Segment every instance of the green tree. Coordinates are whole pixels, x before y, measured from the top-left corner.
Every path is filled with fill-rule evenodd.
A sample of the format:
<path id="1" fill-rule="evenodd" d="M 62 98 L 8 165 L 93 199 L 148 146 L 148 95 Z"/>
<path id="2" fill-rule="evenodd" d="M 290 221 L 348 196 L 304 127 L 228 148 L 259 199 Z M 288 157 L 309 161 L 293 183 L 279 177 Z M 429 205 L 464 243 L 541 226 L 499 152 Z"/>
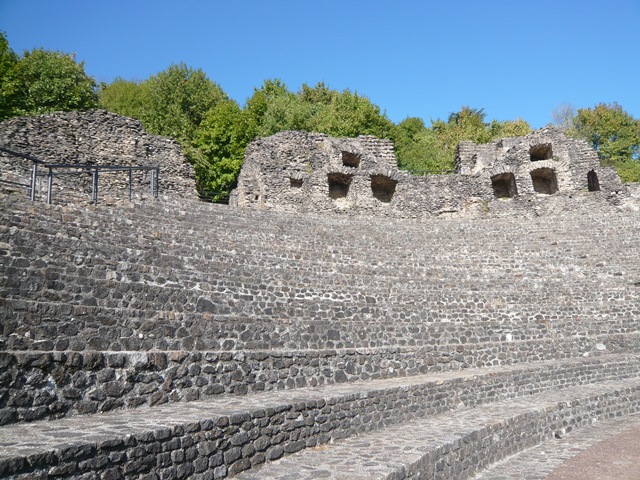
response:
<path id="1" fill-rule="evenodd" d="M 635 182 L 640 181 L 640 121 L 635 119 L 629 114 L 617 103 L 609 104 L 600 103 L 593 108 L 579 109 L 573 120 L 573 127 L 568 134 L 584 139 L 589 142 L 597 153 L 603 166 L 613 166 L 624 182 Z"/>
<path id="2" fill-rule="evenodd" d="M 100 107 L 115 113 L 125 116 L 143 120 L 150 116 L 150 105 L 149 82 L 142 82 L 128 81 L 118 77 L 110 84 L 102 83 L 98 92 L 99 102 Z"/>
<path id="3" fill-rule="evenodd" d="M 0 120 L 10 117 L 12 113 L 13 108 L 8 89 L 5 86 L 5 82 L 9 72 L 12 71 L 19 58 L 11 48 L 4 32 L 0 32 Z"/>
<path id="4" fill-rule="evenodd" d="M 270 119 L 265 123 L 265 117 L 272 103 L 282 96 L 288 97 L 292 95 L 283 82 L 278 79 L 270 79 L 264 81 L 263 85 L 259 88 L 255 88 L 252 96 L 247 100 L 245 108 L 250 123 L 249 127 L 254 134 L 258 136 L 267 136 L 287 128 L 279 125 L 281 123 Z"/>
<path id="5" fill-rule="evenodd" d="M 14 62 L 4 36 L 0 48 L 4 49 L 2 62 L 9 67 L 2 76 L 0 88 L 0 110 L 4 116 L 35 115 L 57 111 L 65 111 L 95 108 L 97 104 L 95 80 L 84 72 L 84 62 L 77 63 L 73 55 L 40 49 L 24 52 L 23 56 Z"/>
<path id="6" fill-rule="evenodd" d="M 250 128 L 239 120 L 238 114 L 240 110 L 237 104 L 229 100 L 222 88 L 210 80 L 202 70 L 191 68 L 180 62 L 141 82 L 129 81 L 119 78 L 108 84 L 101 85 L 99 95 L 101 107 L 122 115 L 138 118 L 150 133 L 172 137 L 180 143 L 187 157 L 195 166 L 198 186 L 203 190 L 228 191 L 235 182 L 242 160 L 237 148 L 244 150 L 248 141 L 239 139 L 237 129 L 241 127 L 248 137 L 252 136 Z M 228 137 L 230 127 L 234 129 L 232 141 Z"/>
<path id="7" fill-rule="evenodd" d="M 323 96 L 324 100 L 322 107 L 317 109 L 309 127 L 310 130 L 316 131 L 339 137 L 354 137 L 360 135 L 372 135 L 382 138 L 392 139 L 395 128 L 393 124 L 381 110 L 367 98 L 349 90 L 333 93 L 329 101 L 326 95 Z"/>
<path id="8" fill-rule="evenodd" d="M 222 88 L 210 80 L 202 70 L 188 67 L 183 63 L 172 66 L 147 80 L 144 88 L 148 89 L 148 109 L 143 112 L 143 123 L 150 132 L 175 138 L 186 148 L 190 145 L 198 128 L 210 109 L 216 106 L 218 102 L 229 99 Z"/>
<path id="9" fill-rule="evenodd" d="M 572 133 L 576 136 L 586 139 L 596 151 L 603 165 L 613 166 L 625 162 L 637 160 L 640 152 L 640 122 L 627 113 L 617 103 L 607 104 L 597 104 L 594 108 L 579 109 L 573 121 L 574 127 Z"/>
<path id="10" fill-rule="evenodd" d="M 330 105 L 335 98 L 338 92 L 334 90 L 332 90 L 322 82 L 319 82 L 315 87 L 311 87 L 305 83 L 303 84 L 301 89 L 298 93 L 298 95 L 303 102 L 319 107 Z"/>
<path id="11" fill-rule="evenodd" d="M 246 147 L 253 138 L 249 126 L 249 117 L 246 111 L 241 110 L 237 103 L 232 100 L 223 100 L 211 109 L 197 131 L 193 143 L 197 153 L 195 165 L 199 189 L 206 193 L 208 197 L 214 200 L 218 200 L 236 186 L 237 178 L 241 168 Z"/>
<path id="12" fill-rule="evenodd" d="M 408 118 L 398 124 L 396 128 L 396 139 L 395 144 L 399 167 L 412 171 L 448 171 L 454 169 L 456 147 L 461 141 L 468 140 L 477 143 L 486 143 L 499 138 L 525 135 L 531 131 L 530 126 L 521 119 L 503 122 L 497 121 L 485 122 L 485 114 L 483 110 L 464 106 L 460 111 L 451 113 L 446 122 L 439 119 L 432 122 L 431 127 L 427 128 L 420 119 Z"/>
<path id="13" fill-rule="evenodd" d="M 399 168 L 408 170 L 414 172 L 429 172 L 434 173 L 444 171 L 448 171 L 453 169 L 453 159 L 450 153 L 446 149 L 442 148 L 442 142 L 433 129 L 425 127 L 413 133 L 410 140 L 396 140 L 396 153 Z M 398 130 L 397 137 L 403 135 L 402 129 L 406 128 L 405 120 L 398 125 Z"/>
<path id="14" fill-rule="evenodd" d="M 412 171 L 425 170 L 434 170 L 433 166 L 429 161 L 432 157 L 432 148 L 431 142 L 433 135 L 429 135 L 431 132 L 426 126 L 423 120 L 417 117 L 408 117 L 397 124 L 395 131 L 395 139 L 394 146 L 399 168 Z"/>
<path id="15" fill-rule="evenodd" d="M 286 91 L 285 93 L 269 98 L 266 109 L 260 120 L 257 132 L 258 136 L 268 136 L 281 131 L 290 130 L 295 130 L 310 131 L 312 122 L 313 110 L 311 106 L 301 101 L 299 97 L 294 94 Z"/>
<path id="16" fill-rule="evenodd" d="M 526 135 L 532 131 L 530 125 L 524 120 L 519 118 L 513 121 L 498 121 L 494 120 L 489 123 L 489 134 L 491 141 L 501 138 L 520 136 Z"/>
<path id="17" fill-rule="evenodd" d="M 446 122 L 439 119 L 432 122 L 431 129 L 435 138 L 431 143 L 438 159 L 436 163 L 442 165 L 446 171 L 454 169 L 455 154 L 457 146 L 461 141 L 466 140 L 472 141 L 476 143 L 486 143 L 491 141 L 491 135 L 487 124 L 484 123 L 485 115 L 483 109 L 476 109 L 464 105 L 459 112 L 454 112 L 450 114 Z M 431 155 L 435 155 L 432 150 Z"/>

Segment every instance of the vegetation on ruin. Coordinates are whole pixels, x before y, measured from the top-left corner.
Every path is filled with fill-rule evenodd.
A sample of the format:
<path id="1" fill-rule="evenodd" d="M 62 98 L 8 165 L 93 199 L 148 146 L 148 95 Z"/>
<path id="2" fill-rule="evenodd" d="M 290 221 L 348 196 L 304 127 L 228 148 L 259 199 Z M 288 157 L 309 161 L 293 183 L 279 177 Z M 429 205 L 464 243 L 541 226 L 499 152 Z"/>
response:
<path id="1" fill-rule="evenodd" d="M 568 133 L 573 136 L 587 140 L 598 154 L 602 165 L 611 166 L 615 168 L 623 181 L 628 182 L 640 182 L 640 120 L 635 119 L 616 103 L 612 104 L 602 104 L 597 105 L 593 108 L 579 109 L 569 125 Z"/>
<path id="2" fill-rule="evenodd" d="M 486 143 L 499 138 L 525 135 L 531 131 L 529 124 L 521 119 L 513 121 L 497 121 L 485 122 L 485 111 L 464 106 L 459 112 L 451 113 L 446 122 L 439 119 L 431 121 L 431 126 L 427 127 L 421 118 L 410 117 L 402 121 L 396 126 L 394 142 L 400 168 L 419 173 L 423 172 L 430 173 L 453 170 L 456 147 L 460 141 L 468 140 L 477 143 Z"/>
<path id="3" fill-rule="evenodd" d="M 389 119 L 384 111 L 364 96 L 350 90 L 336 91 L 321 82 L 314 86 L 305 84 L 297 91 L 292 91 L 279 79 L 266 80 L 241 107 L 202 71 L 180 63 L 141 81 L 131 81 L 120 78 L 97 86 L 93 78 L 85 73 L 83 62 L 77 63 L 73 55 L 36 48 L 19 55 L 12 51 L 5 35 L 0 32 L 0 120 L 16 116 L 101 107 L 115 113 L 139 119 L 150 133 L 172 137 L 178 140 L 195 168 L 199 189 L 213 199 L 219 199 L 235 187 L 246 147 L 254 138 L 288 130 L 306 130 L 341 137 L 372 135 L 393 140 L 400 168 L 417 173 L 432 173 L 452 171 L 456 147 L 463 139 L 485 144 L 498 138 L 526 135 L 532 129 L 522 118 L 511 121 L 487 120 L 484 110 L 465 106 L 445 119 L 430 119 L 430 126 L 418 117 L 409 117 L 396 124 Z M 570 135 L 587 140 L 598 153 L 603 165 L 615 167 L 624 181 L 640 181 L 640 122 L 614 103 L 576 110 L 566 105 L 554 112 L 554 122 Z"/>
<path id="4" fill-rule="evenodd" d="M 18 56 L 10 47 L 5 35 L 0 32 L 0 120 L 12 117 L 36 115 L 59 110 L 72 110 L 96 108 L 98 104 L 97 99 L 96 85 L 93 79 L 85 73 L 83 62 L 77 63 L 73 54 L 39 49 L 24 52 L 22 56 Z"/>

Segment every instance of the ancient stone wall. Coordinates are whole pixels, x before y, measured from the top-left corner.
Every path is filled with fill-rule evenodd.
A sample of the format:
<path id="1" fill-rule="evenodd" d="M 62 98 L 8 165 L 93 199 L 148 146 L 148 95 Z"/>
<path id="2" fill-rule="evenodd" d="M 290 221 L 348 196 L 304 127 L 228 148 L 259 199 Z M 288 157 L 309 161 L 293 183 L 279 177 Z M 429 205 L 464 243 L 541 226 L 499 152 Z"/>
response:
<path id="1" fill-rule="evenodd" d="M 322 134 L 299 132 L 284 132 L 255 141 L 248 147 L 237 189 L 232 193 L 231 204 L 238 206 L 302 212 L 318 212 L 397 217 L 465 216 L 476 217 L 497 214 L 531 216 L 541 212 L 571 209 L 578 195 L 583 202 L 604 206 L 619 205 L 628 198 L 628 192 L 613 169 L 601 167 L 596 154 L 585 142 L 569 138 L 555 128 L 546 128 L 523 137 L 505 138 L 482 146 L 462 141 L 457 150 L 455 174 L 435 175 L 417 177 L 398 169 L 391 142 L 367 136 L 350 139 L 332 138 Z"/>
<path id="2" fill-rule="evenodd" d="M 417 222 L 389 219 L 378 227 L 366 219 L 237 210 L 195 202 L 177 208 L 175 203 L 156 202 L 141 211 L 80 208 L 72 205 L 40 209 L 9 196 L 1 197 L 0 316 L 3 320 L 0 347 L 1 389 L 0 424 L 20 421 L 233 394 L 294 388 L 485 366 L 634 352 L 640 320 L 634 316 L 639 293 L 637 271 L 611 252 L 618 235 L 636 239 L 637 214 L 607 216 L 586 206 L 577 214 L 554 222 L 504 219 L 463 224 L 457 221 Z M 593 235 L 575 239 L 573 232 L 587 229 Z M 598 242 L 612 236 L 607 249 L 597 249 Z M 573 257 L 571 268 L 567 268 L 567 254 Z M 627 246 L 626 256 L 636 251 Z"/>
<path id="3" fill-rule="evenodd" d="M 618 416 L 634 414 L 640 410 L 637 385 L 632 384 L 612 393 L 586 393 L 578 400 L 568 401 L 560 395 L 566 391 L 567 377 L 579 384 L 599 379 L 587 366 L 572 369 L 574 377 L 558 375 L 560 369 L 550 369 L 541 373 L 532 371 L 517 375 L 485 374 L 453 382 L 433 381 L 417 386 L 403 386 L 381 390 L 370 389 L 361 395 L 337 395 L 326 400 L 305 392 L 289 398 L 287 402 L 254 403 L 247 411 L 234 411 L 231 403 L 222 410 L 208 410 L 206 418 L 160 420 L 171 413 L 159 407 L 144 412 L 151 427 L 146 431 L 140 428 L 140 418 L 129 427 L 127 437 L 115 437 L 114 431 L 93 432 L 93 443 L 80 439 L 48 455 L 39 455 L 26 452 L 0 464 L 0 474 L 9 478 L 101 478 L 224 478 L 305 449 L 331 443 L 335 440 L 378 430 L 396 424 L 430 418 L 435 431 L 446 427 L 435 415 L 447 412 L 446 422 L 451 422 L 451 413 L 459 405 L 494 408 L 497 400 L 514 401 L 516 389 L 529 390 L 528 395 L 541 391 L 550 398 L 543 408 L 518 411 L 508 422 L 488 418 L 473 429 L 466 424 L 460 439 L 452 435 L 441 448 L 437 443 L 426 453 L 442 461 L 443 478 L 466 478 L 474 471 L 505 456 L 506 452 L 517 451 L 543 441 L 554 432 L 560 433 Z M 257 474 L 248 478 L 275 478 Z M 417 475 L 406 478 L 425 478 Z"/>
<path id="4" fill-rule="evenodd" d="M 485 220 L 379 219 L 236 209 L 194 201 L 153 202 L 141 209 L 134 205 L 90 209 L 72 204 L 40 208 L 16 195 L 0 192 L 0 427 L 3 440 L 0 455 L 0 478 L 226 478 L 307 448 L 322 452 L 360 434 L 377 434 L 364 452 L 385 462 L 398 443 L 390 428 L 439 434 L 417 447 L 413 433 L 406 451 L 418 449 L 445 478 L 462 478 L 514 451 L 596 421 L 640 411 L 639 345 L 640 264 L 628 261 L 640 252 L 640 212 L 607 212 L 578 200 L 573 212 L 538 218 L 493 218 Z M 542 209 L 555 194 L 499 200 L 500 204 Z M 361 169 L 367 157 L 340 155 L 336 168 Z M 443 176 L 427 188 L 449 188 Z M 384 180 L 377 179 L 380 197 L 389 192 Z M 259 478 L 277 478 L 255 469 L 250 475 Z M 339 450 L 328 459 L 335 472 Z M 589 193 L 594 203 L 604 192 Z"/>
<path id="5" fill-rule="evenodd" d="M 0 123 L 0 146 L 20 153 L 24 153 L 53 164 L 83 164 L 119 166 L 160 166 L 159 194 L 186 196 L 195 198 L 195 177 L 193 168 L 187 161 L 178 143 L 172 139 L 148 134 L 139 121 L 102 110 L 87 111 L 59 112 L 41 116 L 13 118 Z M 72 175 L 56 175 L 54 181 L 54 200 L 63 202 L 72 196 L 90 201 L 91 173 L 76 173 Z M 28 184 L 31 176 L 31 161 L 0 152 L 0 178 L 22 184 Z M 129 172 L 101 173 L 99 181 L 100 199 L 128 198 Z M 133 171 L 134 196 L 150 196 L 150 178 L 148 172 Z M 46 175 L 47 169 L 40 168 L 39 172 Z M 46 190 L 46 181 L 40 183 Z"/>
<path id="6" fill-rule="evenodd" d="M 11 192 L 0 191 L 0 469 L 1 478 L 227 478 L 308 448 L 307 454 L 330 451 L 346 437 L 362 443 L 361 434 L 376 434 L 364 453 L 385 463 L 398 452 L 420 452 L 430 477 L 463 478 L 513 452 L 593 422 L 640 412 L 640 264 L 628 260 L 640 254 L 640 210 L 619 211 L 623 200 L 640 196 L 640 189 L 614 190 L 615 179 L 595 165 L 591 156 L 544 136 L 486 146 L 460 145 L 457 167 L 469 173 L 415 178 L 395 168 L 391 143 L 370 137 L 337 139 L 295 131 L 256 141 L 247 154 L 264 162 L 247 162 L 235 200 L 274 210 L 235 209 L 180 198 L 111 208 L 88 208 L 72 203 L 42 208 Z M 341 469 L 340 461 L 354 457 L 333 449 L 328 460 L 312 462 L 318 477 Z M 373 221 L 369 216 L 299 214 L 279 211 L 283 209 L 390 216 Z M 424 478 L 407 460 L 397 469 L 409 478 Z M 398 446 L 392 427 L 411 433 L 406 448 Z M 468 221 L 429 218 L 462 215 L 503 217 Z M 303 469 L 274 461 L 271 466 L 297 472 Z M 249 477 L 277 478 L 256 469 Z M 414 432 L 428 433 L 417 443 Z M 142 154 L 132 146 L 131 160 Z"/>

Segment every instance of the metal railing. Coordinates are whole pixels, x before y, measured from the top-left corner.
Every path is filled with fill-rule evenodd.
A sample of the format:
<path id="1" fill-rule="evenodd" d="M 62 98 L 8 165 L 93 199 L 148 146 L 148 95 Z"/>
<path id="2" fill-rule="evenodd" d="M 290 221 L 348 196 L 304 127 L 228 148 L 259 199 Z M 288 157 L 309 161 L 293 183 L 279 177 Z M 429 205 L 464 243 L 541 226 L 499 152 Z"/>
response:
<path id="1" fill-rule="evenodd" d="M 128 172 L 129 180 L 129 199 L 131 202 L 133 195 L 133 171 L 145 171 L 150 172 L 150 192 L 153 198 L 158 198 L 159 188 L 159 181 L 160 167 L 156 166 L 112 166 L 88 164 L 67 164 L 49 163 L 30 155 L 14 151 L 0 146 L 0 151 L 17 157 L 26 159 L 32 161 L 31 176 L 30 184 L 22 184 L 5 180 L 2 182 L 27 187 L 30 200 L 34 201 L 36 197 L 36 184 L 38 178 L 47 177 L 47 196 L 46 203 L 51 205 L 52 201 L 53 180 L 54 176 L 88 173 L 92 174 L 92 203 L 98 205 L 99 179 L 100 173 L 109 173 Z M 48 173 L 38 173 L 39 166 L 48 170 Z"/>

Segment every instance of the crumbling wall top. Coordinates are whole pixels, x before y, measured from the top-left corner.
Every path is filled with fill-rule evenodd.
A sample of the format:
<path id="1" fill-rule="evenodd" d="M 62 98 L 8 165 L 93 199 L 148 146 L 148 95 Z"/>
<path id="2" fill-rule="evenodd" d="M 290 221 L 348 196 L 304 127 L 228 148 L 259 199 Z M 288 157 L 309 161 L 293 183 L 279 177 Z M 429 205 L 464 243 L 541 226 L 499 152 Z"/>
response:
<path id="1" fill-rule="evenodd" d="M 59 112 L 39 116 L 11 118 L 0 123 L 0 145 L 21 153 L 25 153 L 50 163 L 107 165 L 126 166 L 159 166 L 161 170 L 160 179 L 160 189 L 161 193 L 195 196 L 195 174 L 193 168 L 188 162 L 177 141 L 169 138 L 148 134 L 139 121 L 103 110 Z M 16 176 L 28 179 L 30 164 L 0 154 L 0 169 L 3 176 Z M 105 176 L 100 183 L 107 187 L 121 180 L 115 175 Z M 67 177 L 56 178 L 57 185 L 73 180 Z"/>
<path id="2" fill-rule="evenodd" d="M 249 146 L 236 190 L 232 194 L 232 205 L 286 210 L 411 217 L 464 214 L 469 211 L 486 213 L 490 202 L 512 200 L 519 210 L 527 210 L 527 202 L 517 202 L 516 198 L 535 197 L 559 197 L 603 191 L 602 201 L 620 202 L 613 196 L 626 193 L 615 172 L 601 167 L 596 154 L 584 141 L 566 137 L 562 131 L 554 128 L 545 128 L 525 136 L 501 139 L 482 145 L 461 141 L 457 148 L 455 174 L 416 177 L 398 169 L 392 142 L 369 136 L 354 138 L 335 138 L 322 134 L 302 132 L 282 132 L 267 138 L 258 139 Z M 501 204 L 500 211 L 510 210 Z"/>

